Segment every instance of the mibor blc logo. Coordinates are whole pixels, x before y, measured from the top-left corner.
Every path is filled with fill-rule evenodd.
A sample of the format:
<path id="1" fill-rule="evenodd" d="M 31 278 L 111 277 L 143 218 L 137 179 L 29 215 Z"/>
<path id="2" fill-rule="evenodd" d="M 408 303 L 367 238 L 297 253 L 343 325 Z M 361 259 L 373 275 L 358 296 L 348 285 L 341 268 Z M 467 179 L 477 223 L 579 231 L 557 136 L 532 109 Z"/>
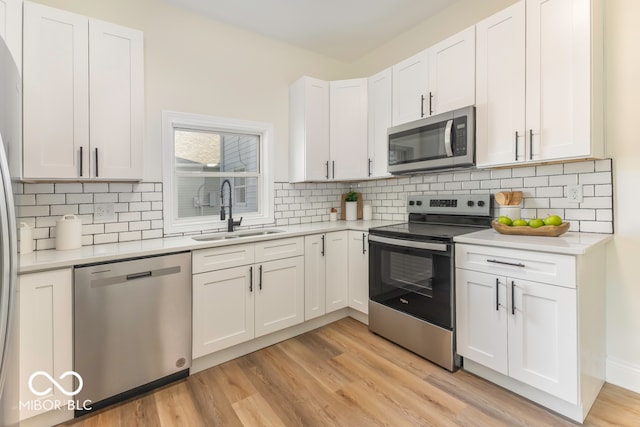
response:
<path id="1" fill-rule="evenodd" d="M 29 389 L 32 394 L 39 397 L 43 397 L 52 394 L 54 387 L 65 396 L 72 397 L 78 394 L 82 389 L 84 384 L 81 376 L 76 371 L 66 371 L 57 379 L 61 381 L 70 376 L 74 377 L 77 381 L 77 388 L 73 390 L 68 390 L 47 372 L 43 371 L 36 371 L 29 377 L 28 384 Z M 51 399 L 34 399 L 24 402 L 20 400 L 20 409 L 25 409 L 38 412 L 43 411 L 59 410 L 65 408 L 72 410 L 82 410 L 86 411 L 91 410 L 91 400 L 86 400 L 82 402 L 70 399 L 69 400 Z M 51 385 L 39 390 L 34 384 L 34 380 L 39 377 L 44 377 Z"/>

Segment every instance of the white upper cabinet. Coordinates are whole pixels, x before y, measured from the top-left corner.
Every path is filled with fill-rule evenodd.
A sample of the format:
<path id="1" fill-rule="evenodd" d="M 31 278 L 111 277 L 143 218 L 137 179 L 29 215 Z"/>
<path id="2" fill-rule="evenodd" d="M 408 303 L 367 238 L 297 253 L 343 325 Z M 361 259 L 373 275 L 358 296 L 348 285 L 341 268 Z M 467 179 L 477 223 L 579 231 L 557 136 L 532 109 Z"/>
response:
<path id="1" fill-rule="evenodd" d="M 368 85 L 368 165 L 368 177 L 375 178 L 389 176 L 388 167 L 388 139 L 387 130 L 392 124 L 392 70 L 389 68 L 369 78 Z"/>
<path id="2" fill-rule="evenodd" d="M 472 105 L 475 101 L 475 25 L 429 48 L 429 114 L 437 114 Z"/>
<path id="3" fill-rule="evenodd" d="M 90 144 L 95 156 L 93 176 L 106 179 L 141 179 L 143 127 L 144 123 L 143 34 L 139 31 L 92 19 L 89 23 L 89 43 L 90 59 L 89 63 L 90 85 Z"/>
<path id="4" fill-rule="evenodd" d="M 0 0 L 0 36 L 6 43 L 20 71 L 22 66 L 22 0 Z"/>
<path id="5" fill-rule="evenodd" d="M 330 82 L 330 137 L 331 179 L 344 180 L 365 178 L 368 174 L 367 151 L 368 146 L 367 139 L 367 121 L 368 117 L 367 92 L 367 79 L 351 79 Z"/>
<path id="6" fill-rule="evenodd" d="M 519 2 L 480 22 L 476 27 L 477 43 L 476 76 L 476 153 L 478 166 L 484 166 L 513 163 L 519 160 L 524 160 L 525 98 L 525 2 Z"/>
<path id="7" fill-rule="evenodd" d="M 329 86 L 328 82 L 305 76 L 293 83 L 289 89 L 289 181 L 294 182 L 328 180 L 329 176 Z"/>
<path id="8" fill-rule="evenodd" d="M 477 24 L 477 92 L 476 145 L 478 167 L 484 167 L 542 161 L 602 157 L 604 153 L 603 134 L 603 95 L 602 0 L 524 0 Z"/>
<path id="9" fill-rule="evenodd" d="M 393 66 L 393 126 L 474 104 L 475 95 L 474 91 L 475 71 L 475 27 L 470 27 L 403 61 Z"/>
<path id="10" fill-rule="evenodd" d="M 144 115 L 143 76 L 143 36 L 141 32 L 95 20 L 35 3 L 24 2 L 24 130 L 23 151 L 24 179 L 116 179 L 136 180 L 142 178 L 142 154 Z"/>
<path id="11" fill-rule="evenodd" d="M 392 118 L 393 125 L 396 125 L 416 120 L 429 115 L 428 106 L 428 99 L 426 100 L 427 108 L 425 112 L 425 97 L 428 97 L 429 87 L 429 80 L 428 76 L 429 68 L 428 64 L 429 56 L 427 51 L 423 51 L 400 62 L 392 67 L 392 84 L 393 88 L 392 97 L 392 109 L 393 113 Z"/>

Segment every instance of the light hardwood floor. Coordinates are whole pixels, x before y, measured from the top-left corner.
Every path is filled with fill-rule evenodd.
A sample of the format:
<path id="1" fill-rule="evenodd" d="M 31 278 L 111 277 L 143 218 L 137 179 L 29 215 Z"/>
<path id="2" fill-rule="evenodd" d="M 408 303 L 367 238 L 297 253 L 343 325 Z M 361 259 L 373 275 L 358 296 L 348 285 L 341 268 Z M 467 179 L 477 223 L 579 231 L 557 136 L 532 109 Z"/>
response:
<path id="1" fill-rule="evenodd" d="M 576 424 L 518 396 L 462 370 L 452 374 L 409 352 L 369 332 L 365 325 L 348 318 L 191 376 L 187 379 L 64 425 L 80 427 L 121 426 L 409 426 L 571 426 Z M 640 426 L 640 395 L 606 384 L 585 422 L 586 426 Z"/>

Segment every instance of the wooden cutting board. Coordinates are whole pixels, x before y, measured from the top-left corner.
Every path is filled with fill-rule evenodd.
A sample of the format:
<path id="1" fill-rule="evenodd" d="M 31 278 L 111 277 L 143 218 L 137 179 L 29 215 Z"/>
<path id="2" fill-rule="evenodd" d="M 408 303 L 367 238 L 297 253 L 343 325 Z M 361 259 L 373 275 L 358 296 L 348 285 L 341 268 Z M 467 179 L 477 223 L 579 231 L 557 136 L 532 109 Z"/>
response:
<path id="1" fill-rule="evenodd" d="M 363 200 L 362 193 L 357 192 L 357 219 L 362 219 L 363 217 Z M 341 218 L 342 220 L 346 220 L 346 202 L 345 200 L 348 193 L 343 193 L 341 199 Z"/>

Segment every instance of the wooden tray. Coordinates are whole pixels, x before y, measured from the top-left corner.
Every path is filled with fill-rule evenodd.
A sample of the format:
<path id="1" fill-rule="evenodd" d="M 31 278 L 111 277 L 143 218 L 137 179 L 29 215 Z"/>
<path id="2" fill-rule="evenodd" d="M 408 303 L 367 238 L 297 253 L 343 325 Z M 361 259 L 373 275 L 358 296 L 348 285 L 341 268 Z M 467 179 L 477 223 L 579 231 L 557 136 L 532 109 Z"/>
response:
<path id="1" fill-rule="evenodd" d="M 536 228 L 532 228 L 527 226 L 508 226 L 493 220 L 491 224 L 493 228 L 501 234 L 512 235 L 539 236 L 556 237 L 561 235 L 568 231 L 570 227 L 570 223 L 564 221 L 560 226 L 547 225 Z"/>

